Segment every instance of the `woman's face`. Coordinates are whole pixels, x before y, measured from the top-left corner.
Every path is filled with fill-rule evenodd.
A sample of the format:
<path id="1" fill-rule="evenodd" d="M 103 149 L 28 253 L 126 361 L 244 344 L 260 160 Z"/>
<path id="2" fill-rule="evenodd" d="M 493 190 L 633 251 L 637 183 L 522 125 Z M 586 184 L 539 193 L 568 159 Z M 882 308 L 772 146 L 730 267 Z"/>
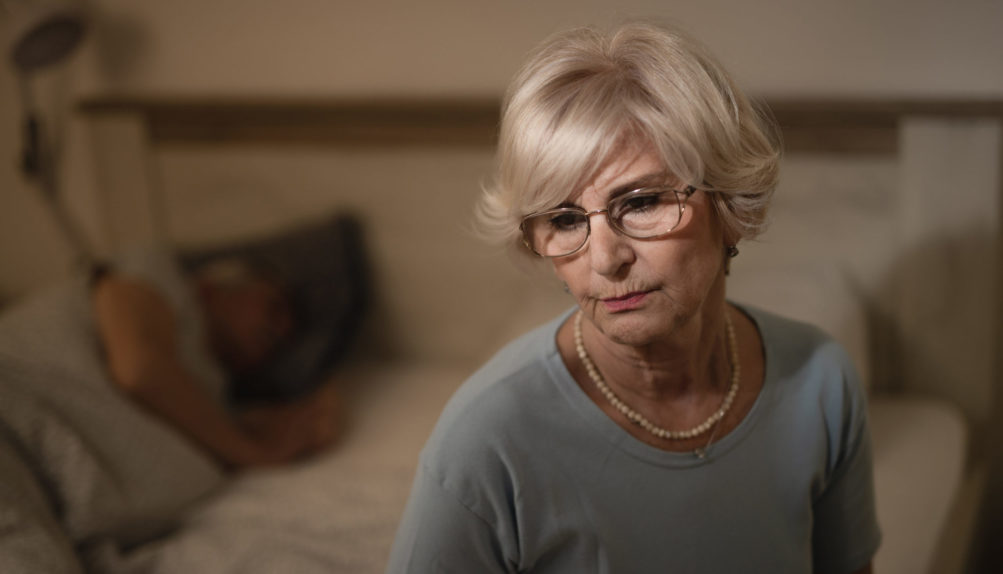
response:
<path id="1" fill-rule="evenodd" d="M 669 235 L 657 239 L 639 240 L 620 235 L 610 227 L 604 215 L 594 215 L 590 218 L 591 234 L 585 247 L 571 255 L 552 259 L 556 274 L 568 287 L 587 317 L 612 341 L 636 347 L 643 347 L 675 332 L 708 305 L 720 305 L 724 299 L 724 239 L 722 228 L 706 194 L 698 191 L 689 198 L 681 222 Z M 666 180 L 665 170 L 658 156 L 648 148 L 629 148 L 611 161 L 591 183 L 569 198 L 569 202 L 590 211 L 605 208 L 608 202 L 621 193 L 651 184 L 667 184 L 679 189 L 690 183 Z"/>

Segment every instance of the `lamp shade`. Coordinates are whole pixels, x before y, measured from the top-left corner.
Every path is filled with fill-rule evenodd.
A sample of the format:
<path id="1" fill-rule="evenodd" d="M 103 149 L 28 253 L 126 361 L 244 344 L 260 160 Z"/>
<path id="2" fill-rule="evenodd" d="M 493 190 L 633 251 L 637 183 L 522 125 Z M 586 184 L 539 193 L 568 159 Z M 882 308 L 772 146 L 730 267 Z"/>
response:
<path id="1" fill-rule="evenodd" d="M 85 14 L 79 5 L 66 1 L 50 1 L 21 4 L 13 13 L 11 23 L 11 34 L 10 55 L 14 65 L 20 73 L 27 74 L 56 63 L 64 59 L 78 46 L 86 31 Z"/>

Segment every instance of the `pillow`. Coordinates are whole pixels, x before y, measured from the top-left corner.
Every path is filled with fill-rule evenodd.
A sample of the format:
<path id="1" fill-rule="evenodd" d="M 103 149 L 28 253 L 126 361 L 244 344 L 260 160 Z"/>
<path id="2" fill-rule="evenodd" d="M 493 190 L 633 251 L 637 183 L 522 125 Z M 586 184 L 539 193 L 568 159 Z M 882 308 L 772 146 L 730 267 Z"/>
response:
<path id="1" fill-rule="evenodd" d="M 31 482 L 44 492 L 45 502 L 66 538 L 76 545 L 107 545 L 121 549 L 158 537 L 175 526 L 183 510 L 209 494 L 222 483 L 224 477 L 214 462 L 173 429 L 127 400 L 106 383 L 84 372 L 79 376 L 59 364 L 48 365 L 0 354 L 0 436 L 20 455 L 32 475 Z M 63 543 L 41 510 L 42 501 L 18 497 L 22 505 L 15 509 L 16 530 L 9 542 L 20 546 L 44 535 L 54 543 L 53 553 Z M 36 496 L 22 488 L 22 494 Z"/>
<path id="2" fill-rule="evenodd" d="M 20 573 L 83 573 L 83 567 L 75 555 L 72 543 L 60 525 L 38 480 L 18 451 L 18 445 L 9 439 L 9 431 L 0 420 L 0 572 L 13 574 Z"/>
<path id="3" fill-rule="evenodd" d="M 359 330 L 370 301 L 370 276 L 361 223 L 353 215 L 341 213 L 323 220 L 248 241 L 181 254 L 182 265 L 190 271 L 209 263 L 227 258 L 247 259 L 274 272 L 285 287 L 294 311 L 296 328 L 293 338 L 265 365 L 254 373 L 233 381 L 231 397 L 238 402 L 288 399 L 308 391 L 321 382 L 327 371 L 346 355 Z"/>
<path id="4" fill-rule="evenodd" d="M 0 432 L 14 445 L 47 493 L 60 523 L 74 544 L 85 540 L 110 539 L 125 544 L 151 536 L 173 525 L 178 513 L 220 485 L 225 478 L 217 463 L 174 428 L 127 398 L 109 380 L 94 326 L 90 292 L 85 276 L 75 276 L 25 298 L 0 315 Z"/>

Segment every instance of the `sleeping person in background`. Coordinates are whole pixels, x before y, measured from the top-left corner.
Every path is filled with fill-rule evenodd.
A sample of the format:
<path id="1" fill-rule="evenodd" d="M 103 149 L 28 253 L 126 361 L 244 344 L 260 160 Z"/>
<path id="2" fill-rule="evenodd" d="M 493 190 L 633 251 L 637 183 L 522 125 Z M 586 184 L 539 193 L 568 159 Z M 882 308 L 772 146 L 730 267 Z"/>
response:
<path id="1" fill-rule="evenodd" d="M 312 454 L 329 445 L 336 437 L 338 397 L 330 383 L 293 402 L 251 407 L 234 416 L 221 405 L 223 377 L 215 363 L 235 379 L 261 368 L 289 339 L 296 326 L 289 300 L 276 274 L 248 260 L 232 258 L 205 265 L 189 276 L 178 276 L 165 257 L 146 256 L 141 265 L 103 274 L 94 282 L 93 297 L 95 324 L 112 383 L 130 398 L 177 429 L 226 466 L 234 468 L 280 464 Z"/>
<path id="2" fill-rule="evenodd" d="M 268 253 L 269 240 L 257 245 L 280 281 L 252 260 L 212 254 L 208 265 L 186 259 L 184 268 L 175 253 L 158 248 L 133 250 L 114 259 L 107 272 L 90 278 L 81 272 L 23 298 L 0 314 L 0 571 L 78 571 L 64 566 L 80 560 L 86 571 L 130 571 L 131 549 L 181 528 L 185 516 L 227 484 L 227 470 L 283 464 L 318 454 L 338 437 L 339 399 L 326 374 L 355 330 L 365 301 L 354 228 L 336 221 L 289 236 Z M 256 400 L 233 407 L 234 394 Z M 271 387 L 254 387 L 262 381 L 278 381 Z"/>

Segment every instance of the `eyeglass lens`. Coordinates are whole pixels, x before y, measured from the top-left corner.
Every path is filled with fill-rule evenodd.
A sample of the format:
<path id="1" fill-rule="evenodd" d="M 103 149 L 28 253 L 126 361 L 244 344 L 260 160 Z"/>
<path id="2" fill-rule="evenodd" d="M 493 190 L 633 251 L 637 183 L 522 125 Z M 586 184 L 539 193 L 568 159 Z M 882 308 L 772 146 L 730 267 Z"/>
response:
<path id="1" fill-rule="evenodd" d="M 642 190 L 634 191 L 614 199 L 607 205 L 607 216 L 613 227 L 625 235 L 637 239 L 651 238 L 666 234 L 678 225 L 683 211 L 678 194 L 671 190 Z M 547 257 L 554 257 L 571 254 L 583 246 L 590 235 L 590 216 L 582 208 L 570 207 L 547 211 L 526 218 L 523 223 L 524 238 L 528 246 L 538 254 Z"/>

